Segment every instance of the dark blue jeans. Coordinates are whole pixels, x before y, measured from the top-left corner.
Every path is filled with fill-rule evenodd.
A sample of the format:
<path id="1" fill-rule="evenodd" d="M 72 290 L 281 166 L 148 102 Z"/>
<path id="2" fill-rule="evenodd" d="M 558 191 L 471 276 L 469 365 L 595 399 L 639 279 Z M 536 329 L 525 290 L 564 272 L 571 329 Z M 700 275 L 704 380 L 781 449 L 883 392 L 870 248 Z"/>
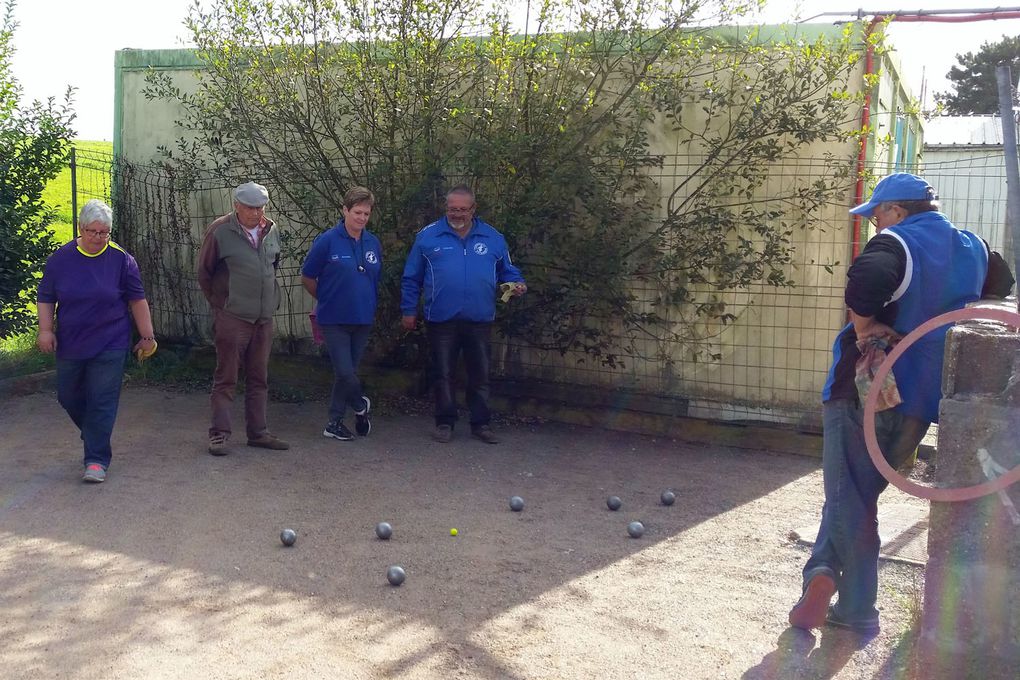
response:
<path id="1" fill-rule="evenodd" d="M 877 618 L 878 561 L 880 545 L 877 517 L 877 502 L 888 483 L 872 462 L 866 447 L 863 426 L 863 408 L 854 401 L 839 399 L 823 404 L 823 480 L 825 496 L 820 527 L 812 553 L 803 571 L 804 587 L 816 575 L 824 573 L 833 578 L 837 586 L 838 600 L 835 605 L 836 616 L 849 623 L 870 621 Z M 888 462 L 895 468 L 904 461 L 894 459 L 903 446 L 896 448 L 904 419 L 898 412 L 887 410 L 876 414 L 875 425 L 877 439 Z"/>
<path id="2" fill-rule="evenodd" d="M 330 324 L 320 326 L 327 347 L 334 373 L 329 416 L 330 421 L 344 418 L 348 406 L 354 411 L 359 411 L 365 408 L 362 387 L 356 372 L 370 336 L 371 326 L 363 325 Z"/>
<path id="3" fill-rule="evenodd" d="M 112 457 L 111 438 L 117 414 L 125 364 L 126 350 L 112 350 L 101 353 L 92 359 L 78 360 L 56 359 L 58 400 L 80 431 L 84 450 L 84 464 L 97 463 L 108 469 Z"/>
<path id="4" fill-rule="evenodd" d="M 466 397 L 472 427 L 487 425 L 491 418 L 488 404 L 489 392 L 489 377 L 491 322 L 452 321 L 427 324 L 435 397 L 435 421 L 437 425 L 442 424 L 454 425 L 458 417 L 456 400 L 454 392 L 454 371 L 459 354 L 463 351 L 467 376 Z"/>

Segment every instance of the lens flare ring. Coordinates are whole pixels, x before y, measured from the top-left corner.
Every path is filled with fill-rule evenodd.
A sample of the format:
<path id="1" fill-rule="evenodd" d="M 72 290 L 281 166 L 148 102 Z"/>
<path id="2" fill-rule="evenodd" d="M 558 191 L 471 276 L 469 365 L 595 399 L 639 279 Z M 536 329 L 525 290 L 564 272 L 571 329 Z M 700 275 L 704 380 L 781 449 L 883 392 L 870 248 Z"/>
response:
<path id="1" fill-rule="evenodd" d="M 865 405 L 863 419 L 864 434 L 868 452 L 873 463 L 887 481 L 899 489 L 918 497 L 941 502 L 955 502 L 971 500 L 1003 490 L 1020 479 L 1020 464 L 997 478 L 973 486 L 954 488 L 936 488 L 924 486 L 908 480 L 889 465 L 882 453 L 875 430 L 875 416 L 879 390 L 869 390 Z M 1020 330 L 1020 314 L 1008 310 L 985 308 L 966 308 L 949 312 L 933 318 L 917 327 L 901 340 L 882 363 L 873 380 L 873 385 L 882 385 L 896 360 L 915 342 L 927 333 L 949 323 L 971 320 L 988 320 L 1000 322 Z"/>

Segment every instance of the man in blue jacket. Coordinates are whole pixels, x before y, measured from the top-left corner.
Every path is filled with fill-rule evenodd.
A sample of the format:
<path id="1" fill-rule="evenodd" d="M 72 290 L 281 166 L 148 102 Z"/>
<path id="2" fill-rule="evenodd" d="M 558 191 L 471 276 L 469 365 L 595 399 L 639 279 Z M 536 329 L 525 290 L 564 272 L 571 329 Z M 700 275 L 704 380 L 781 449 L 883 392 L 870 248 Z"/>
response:
<path id="1" fill-rule="evenodd" d="M 475 195 L 469 187 L 461 185 L 448 191 L 446 215 L 419 232 L 409 252 L 403 273 L 401 307 L 403 328 L 413 330 L 416 326 L 418 302 L 424 288 L 424 312 L 433 373 L 435 396 L 435 428 L 432 439 L 445 443 L 451 441 L 457 417 L 457 407 L 453 387 L 453 371 L 459 353 L 463 350 L 467 375 L 466 396 L 472 436 L 493 445 L 499 441 L 491 429 L 488 402 L 491 327 L 495 316 L 495 299 L 501 284 L 508 283 L 514 296 L 523 295 L 527 288 L 519 270 L 512 264 L 505 239 L 495 228 L 475 217 Z"/>
<path id="2" fill-rule="evenodd" d="M 879 538 L 876 502 L 888 483 L 870 459 L 864 439 L 862 402 L 855 383 L 855 365 L 870 342 L 879 340 L 892 345 L 929 319 L 984 297 L 1007 296 L 1014 280 L 1004 261 L 975 234 L 956 228 L 938 208 L 936 192 L 925 180 L 909 173 L 896 173 L 879 181 L 869 201 L 849 211 L 872 220 L 878 232 L 849 269 L 845 297 L 851 320 L 837 335 L 833 348 L 833 362 L 823 392 L 823 481 L 825 500 L 817 539 L 803 572 L 803 595 L 789 613 L 790 625 L 807 630 L 828 624 L 871 635 L 879 631 L 879 613 L 877 609 Z M 894 365 L 893 374 L 903 403 L 875 414 L 875 430 L 885 457 L 894 469 L 907 461 L 931 423 L 938 419 L 946 325 L 920 338 Z"/>

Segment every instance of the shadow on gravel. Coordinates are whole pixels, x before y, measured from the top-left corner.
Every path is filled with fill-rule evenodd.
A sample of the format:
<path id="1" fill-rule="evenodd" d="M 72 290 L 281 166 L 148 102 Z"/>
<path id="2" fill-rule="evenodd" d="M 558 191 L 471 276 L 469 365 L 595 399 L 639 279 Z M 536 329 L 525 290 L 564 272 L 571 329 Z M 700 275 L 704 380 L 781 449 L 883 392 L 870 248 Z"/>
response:
<path id="1" fill-rule="evenodd" d="M 871 640 L 849 631 L 825 629 L 820 632 L 820 642 L 816 648 L 816 636 L 810 632 L 790 627 L 781 634 L 776 643 L 776 649 L 765 656 L 759 664 L 744 673 L 741 680 L 770 680 L 798 678 L 816 680 L 826 680 L 835 676 L 847 663 L 853 654 L 867 645 Z"/>
<path id="2" fill-rule="evenodd" d="M 115 457 L 107 484 L 81 485 L 77 436 L 52 395 L 34 395 L 1 404 L 0 493 L 0 643 L 9 677 L 57 677 L 74 668 L 79 677 L 109 677 L 94 649 L 119 650 L 127 674 L 149 656 L 175 658 L 174 677 L 210 677 L 203 668 L 211 648 L 236 663 L 271 668 L 282 644 L 324 649 L 362 643 L 361 662 L 385 677 L 467 669 L 474 677 L 523 678 L 505 659 L 528 651 L 514 648 L 514 639 L 533 630 L 544 607 L 589 611 L 592 628 L 620 631 L 621 654 L 640 659 L 643 640 L 662 641 L 683 621 L 667 600 L 686 587 L 684 567 L 711 570 L 710 555 L 701 567 L 696 553 L 650 579 L 670 558 L 673 540 L 712 518 L 754 501 L 818 469 L 815 460 L 747 451 L 698 449 L 662 439 L 554 425 L 503 427 L 498 447 L 468 439 L 462 426 L 449 446 L 429 441 L 430 418 L 377 413 L 370 438 L 344 444 L 322 438 L 322 404 L 272 404 L 271 427 L 293 445 L 286 453 L 249 449 L 236 439 L 231 455 L 221 458 L 205 454 L 206 396 L 133 388 L 124 391 L 115 438 Z M 850 652 L 840 637 L 825 635 L 818 650 L 784 632 L 778 647 L 744 678 L 783 678 L 785 669 L 837 669 Z M 295 660 L 309 677 L 337 670 L 315 656 Z M 391 563 L 405 566 L 408 581 L 398 589 L 386 584 L 384 573 Z M 376 539 L 372 529 L 378 521 L 391 521 L 395 534 L 389 542 Z M 662 612 L 619 609 L 631 594 Z M 639 541 L 627 537 L 627 521 L 642 519 L 647 531 Z M 285 526 L 298 531 L 297 545 L 284 549 L 277 537 Z M 679 493 L 674 507 L 661 506 L 658 494 L 668 487 Z M 509 512 L 506 499 L 515 493 L 526 499 L 523 513 Z M 681 674 L 683 659 L 672 657 L 658 671 Z M 608 494 L 620 495 L 625 506 L 617 513 L 606 510 Z M 558 653 L 584 659 L 585 649 L 564 649 Z M 376 644 L 398 652 L 373 657 Z M 566 669 L 550 668 L 550 676 L 567 675 Z M 530 641 L 539 654 L 541 634 Z"/>

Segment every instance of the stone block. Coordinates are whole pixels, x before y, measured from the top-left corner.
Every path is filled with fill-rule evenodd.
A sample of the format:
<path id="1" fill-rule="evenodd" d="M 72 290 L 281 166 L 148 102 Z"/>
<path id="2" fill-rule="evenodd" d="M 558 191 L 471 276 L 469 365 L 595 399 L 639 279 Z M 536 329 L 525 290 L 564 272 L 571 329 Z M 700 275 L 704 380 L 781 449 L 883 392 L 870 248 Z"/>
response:
<path id="1" fill-rule="evenodd" d="M 922 678 L 1016 678 L 1020 659 L 1020 486 L 1015 485 L 1000 492 L 967 502 L 931 503 L 925 588 L 918 656 Z M 970 322 L 951 328 L 947 338 L 934 479 L 936 486 L 956 488 L 976 485 L 995 478 L 1020 464 L 1020 394 L 1020 336 L 1001 325 L 987 322 Z"/>
<path id="2" fill-rule="evenodd" d="M 1013 513 L 1007 503 L 1012 503 L 1014 508 L 1020 507 L 1020 490 L 1015 484 L 1005 492 L 1008 501 L 998 494 L 994 494 L 970 501 L 960 502 L 931 502 L 928 540 L 929 572 L 941 570 L 944 564 L 955 565 L 975 564 L 1008 566 L 1020 564 L 1020 527 L 1015 522 Z"/>
<path id="3" fill-rule="evenodd" d="M 1002 394 L 1013 371 L 1016 357 L 1020 355 L 1020 334 L 1015 333 L 1000 324 L 991 322 L 969 322 L 952 327 L 947 336 L 943 375 L 943 396 L 948 397 L 980 394 L 997 396 Z"/>
<path id="4" fill-rule="evenodd" d="M 959 564 L 949 558 L 927 566 L 919 654 L 925 678 L 972 678 L 992 679 L 1017 677 L 1016 663 L 1020 656 L 1020 591 L 1014 568 L 1009 565 Z"/>
<path id="5" fill-rule="evenodd" d="M 983 483 L 1020 464 L 1020 446 L 1016 445 L 1020 437 L 1020 408 L 996 403 L 986 399 L 957 397 L 941 400 L 935 475 L 935 485 L 945 487 L 962 487 Z"/>

